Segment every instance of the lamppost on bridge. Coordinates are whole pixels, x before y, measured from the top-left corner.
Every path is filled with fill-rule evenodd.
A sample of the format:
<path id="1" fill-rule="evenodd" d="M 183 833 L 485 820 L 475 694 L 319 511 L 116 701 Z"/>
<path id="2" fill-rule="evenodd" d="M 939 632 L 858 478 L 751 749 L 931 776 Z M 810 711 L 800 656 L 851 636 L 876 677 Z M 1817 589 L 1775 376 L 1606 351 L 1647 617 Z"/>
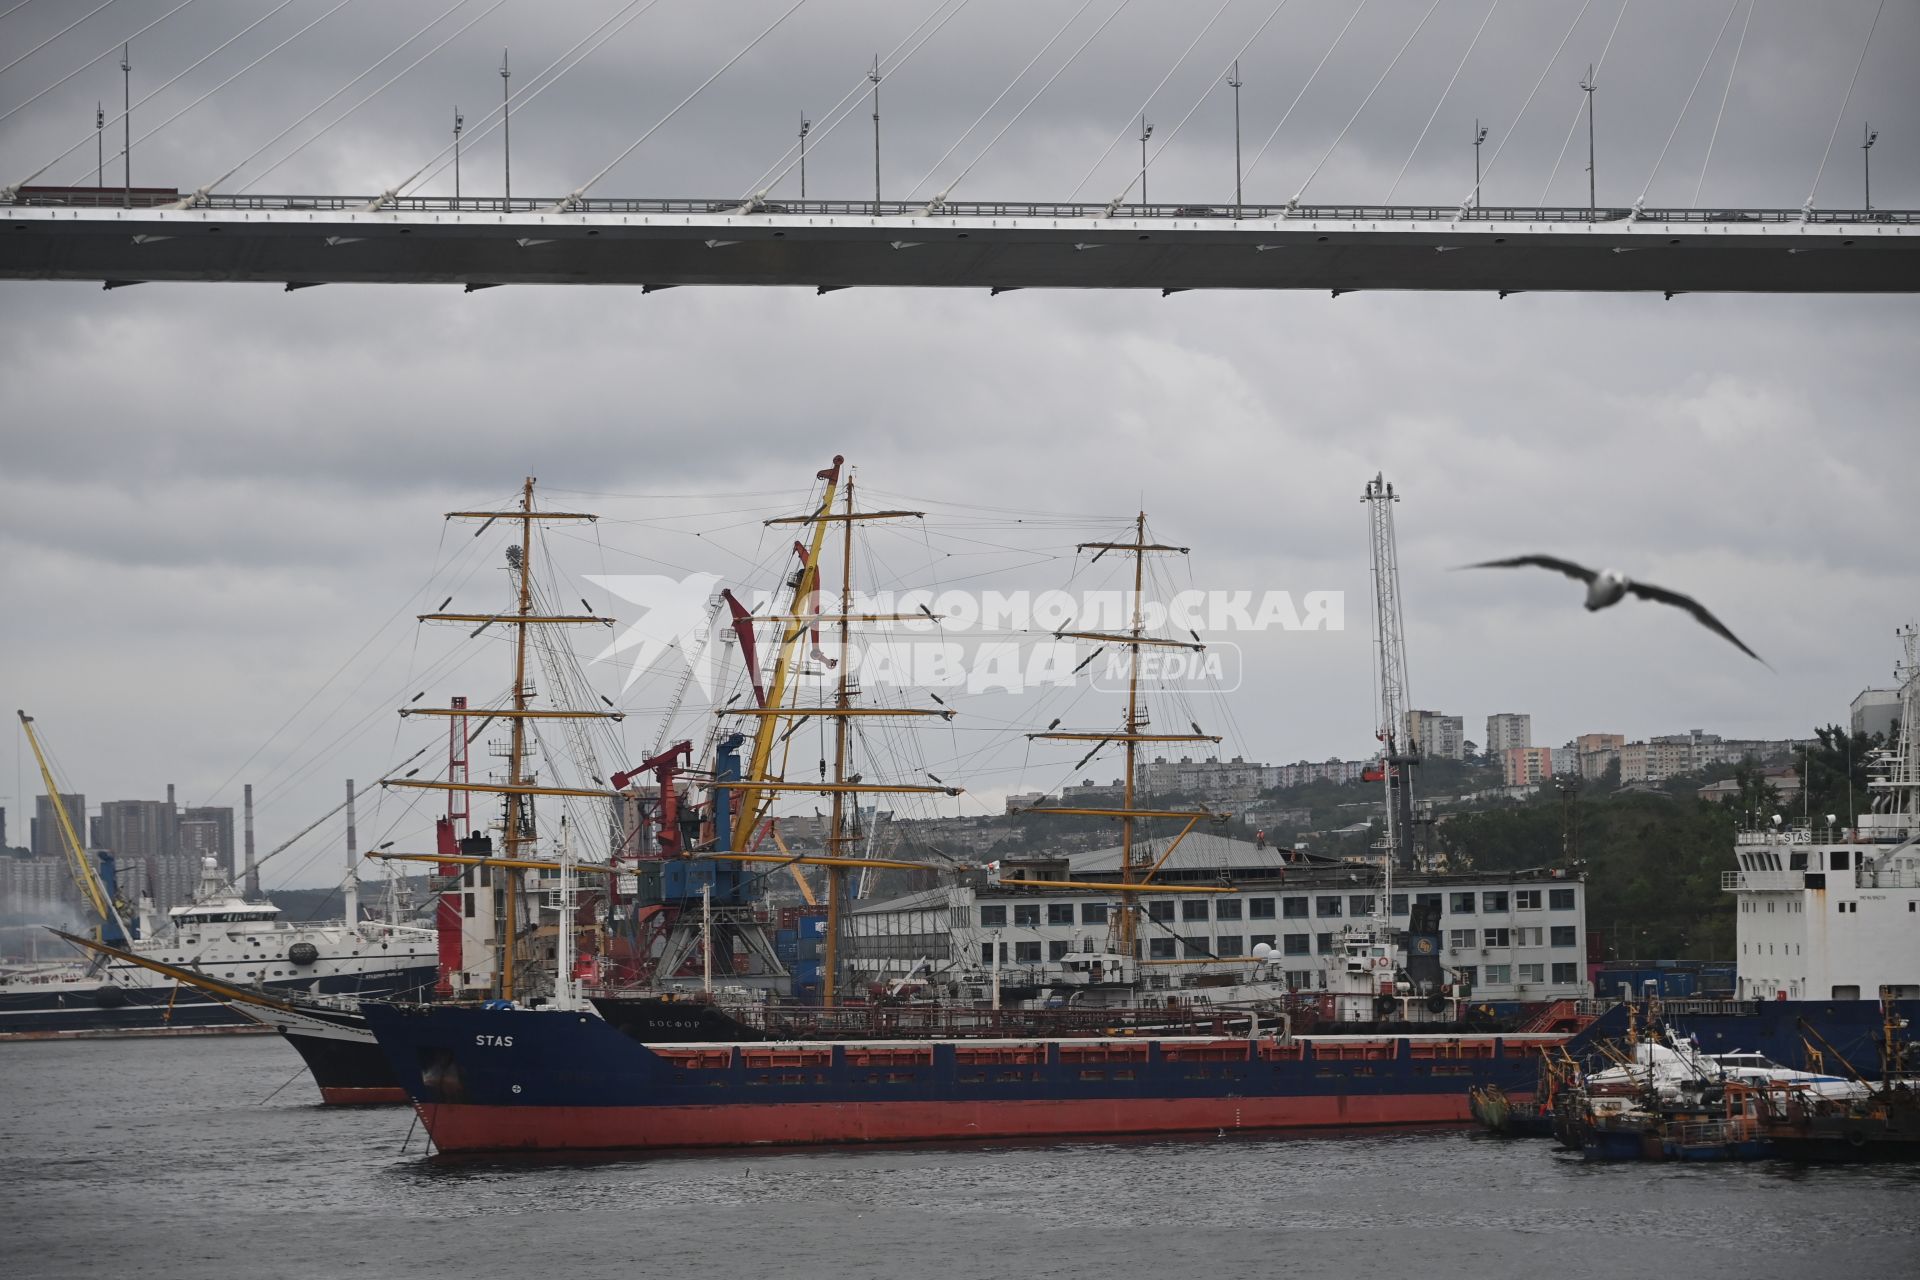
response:
<path id="1" fill-rule="evenodd" d="M 798 132 L 799 146 L 799 174 L 800 196 L 804 201 L 806 195 L 806 140 L 811 128 L 811 122 L 802 111 Z"/>
<path id="2" fill-rule="evenodd" d="M 511 146 L 510 123 L 510 83 L 511 75 L 507 49 L 503 49 L 503 57 L 499 74 L 503 81 L 503 125 L 504 193 L 509 211 L 511 207 Z"/>
<path id="3" fill-rule="evenodd" d="M 96 187 L 104 189 L 104 105 L 97 99 L 96 106 L 96 124 L 97 156 Z"/>
<path id="4" fill-rule="evenodd" d="M 1873 130 L 1869 124 L 1863 122 L 1863 146 L 1864 208 L 1868 211 L 1872 210 L 1871 197 L 1870 151 L 1877 138 L 1877 131 Z"/>
<path id="5" fill-rule="evenodd" d="M 1582 81 L 1580 86 L 1586 95 L 1586 110 L 1589 126 L 1589 162 L 1587 168 L 1589 174 L 1590 196 L 1590 211 L 1597 208 L 1596 190 L 1595 153 L 1594 94 L 1597 88 L 1594 76 L 1594 67 L 1590 64 L 1587 75 Z"/>
<path id="6" fill-rule="evenodd" d="M 456 103 L 454 108 L 453 130 L 454 197 L 457 203 L 461 195 L 461 147 L 460 143 L 464 122 L 463 116 Z"/>
<path id="7" fill-rule="evenodd" d="M 1474 139 L 1473 143 L 1475 163 L 1475 179 L 1473 203 L 1475 210 L 1481 207 L 1482 170 L 1481 161 L 1481 149 L 1488 136 L 1488 129 L 1479 122 L 1476 117 Z"/>
<path id="8" fill-rule="evenodd" d="M 882 78 L 879 56 L 875 53 L 869 75 L 872 86 L 871 96 L 874 143 L 874 169 L 875 189 L 874 211 L 876 216 L 880 213 L 881 193 L 881 147 L 879 89 Z"/>
<path id="9" fill-rule="evenodd" d="M 130 42 L 123 46 L 121 69 L 123 73 L 123 102 L 124 207 L 131 208 L 131 144 L 130 131 L 131 109 L 130 84 Z"/>
<path id="10" fill-rule="evenodd" d="M 1141 205 L 1146 206 L 1148 202 L 1147 189 L 1147 143 L 1154 130 L 1143 112 L 1141 118 L 1141 132 L 1139 140 L 1141 145 L 1141 165 L 1140 169 Z"/>
<path id="11" fill-rule="evenodd" d="M 1240 77 L 1238 60 L 1235 59 L 1227 82 L 1233 91 L 1234 141 L 1235 167 L 1235 191 L 1234 214 L 1236 219 L 1240 218 L 1243 204 L 1243 174 L 1241 154 L 1241 128 L 1240 91 L 1243 82 Z"/>

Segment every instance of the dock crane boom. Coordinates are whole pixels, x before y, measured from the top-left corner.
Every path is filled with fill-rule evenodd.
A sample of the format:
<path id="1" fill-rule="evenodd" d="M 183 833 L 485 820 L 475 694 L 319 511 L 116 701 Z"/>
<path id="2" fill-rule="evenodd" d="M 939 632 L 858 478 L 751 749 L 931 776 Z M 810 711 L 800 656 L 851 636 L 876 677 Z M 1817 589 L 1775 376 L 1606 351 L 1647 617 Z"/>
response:
<path id="1" fill-rule="evenodd" d="M 21 710 L 16 711 L 37 762 L 60 831 L 62 847 L 68 858 L 71 873 L 76 885 L 100 917 L 103 933 L 117 929 L 117 939 L 124 939 L 130 936 L 118 909 L 91 863 L 73 825 L 34 727 L 34 718 Z"/>

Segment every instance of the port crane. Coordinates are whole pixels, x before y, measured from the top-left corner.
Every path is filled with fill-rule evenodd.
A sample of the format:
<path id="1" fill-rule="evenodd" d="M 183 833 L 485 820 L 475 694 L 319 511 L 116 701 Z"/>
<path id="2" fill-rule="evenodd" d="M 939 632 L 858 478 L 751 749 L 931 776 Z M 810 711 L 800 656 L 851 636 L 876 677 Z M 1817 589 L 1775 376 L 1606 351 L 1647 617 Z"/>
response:
<path id="1" fill-rule="evenodd" d="M 59 831 L 61 845 L 68 858 L 71 873 L 76 885 L 100 918 L 99 939 L 111 945 L 124 946 L 131 936 L 115 896 L 118 881 L 112 877 L 105 883 L 92 864 L 74 826 L 34 727 L 34 718 L 22 710 L 16 711 L 39 768 Z"/>
<path id="2" fill-rule="evenodd" d="M 1368 506 L 1373 587 L 1373 622 L 1380 718 L 1376 733 L 1382 749 L 1377 779 L 1370 770 L 1365 777 L 1384 783 L 1386 813 L 1384 846 L 1387 860 L 1400 870 L 1413 870 L 1417 859 L 1414 833 L 1413 778 L 1420 756 L 1408 722 L 1408 677 L 1400 594 L 1393 506 L 1400 497 L 1379 472 L 1367 485 L 1361 501 Z"/>

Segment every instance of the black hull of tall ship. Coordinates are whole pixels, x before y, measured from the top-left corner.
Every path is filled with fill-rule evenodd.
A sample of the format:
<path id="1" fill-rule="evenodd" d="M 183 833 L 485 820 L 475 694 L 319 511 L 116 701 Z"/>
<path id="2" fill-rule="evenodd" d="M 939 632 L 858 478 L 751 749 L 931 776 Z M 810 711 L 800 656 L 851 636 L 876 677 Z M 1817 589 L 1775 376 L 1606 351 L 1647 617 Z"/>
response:
<path id="1" fill-rule="evenodd" d="M 325 1104 L 345 1106 L 395 1104 L 407 1102 L 407 1096 L 396 1080 L 389 1061 L 376 1044 L 365 1017 L 357 1007 L 341 1007 L 302 1001 L 287 1007 L 241 1006 L 249 1019 L 278 1032 L 302 1058 Z"/>
<path id="2" fill-rule="evenodd" d="M 225 1002 L 187 985 L 129 986 L 104 982 L 80 989 L 47 987 L 0 988 L 0 1039 L 112 1038 L 185 1033 L 242 1032 L 257 1030 L 260 1024 Z M 434 964 L 317 980 L 318 994 L 363 998 L 406 998 L 431 990 L 437 974 Z M 295 984 L 269 983 L 260 989 L 268 996 L 294 999 L 314 992 L 315 980 Z"/>

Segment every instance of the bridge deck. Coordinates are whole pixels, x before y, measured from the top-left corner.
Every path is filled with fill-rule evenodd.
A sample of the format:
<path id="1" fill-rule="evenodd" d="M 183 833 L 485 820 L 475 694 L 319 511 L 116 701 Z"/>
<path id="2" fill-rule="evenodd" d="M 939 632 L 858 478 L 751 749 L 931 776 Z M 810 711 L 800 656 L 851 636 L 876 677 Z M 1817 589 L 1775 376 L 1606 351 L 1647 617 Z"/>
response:
<path id="1" fill-rule="evenodd" d="M 554 201 L 409 199 L 372 211 L 367 197 L 217 197 L 212 207 L 159 207 L 171 192 L 136 192 L 133 208 L 120 208 L 120 191 L 21 192 L 22 203 L 0 206 L 0 278 L 106 282 L 193 281 L 497 285 L 556 284 L 803 286 L 825 290 L 866 287 L 1501 291 L 1879 293 L 1920 292 L 1920 214 L 1904 211 L 1855 212 L 1631 210 L 1378 208 L 1350 207 L 1212 209 L 1189 206 L 1126 207 L 977 204 L 927 214 L 922 206 L 824 202 L 777 204 L 751 212 L 717 201 L 598 200 L 561 212 Z"/>

